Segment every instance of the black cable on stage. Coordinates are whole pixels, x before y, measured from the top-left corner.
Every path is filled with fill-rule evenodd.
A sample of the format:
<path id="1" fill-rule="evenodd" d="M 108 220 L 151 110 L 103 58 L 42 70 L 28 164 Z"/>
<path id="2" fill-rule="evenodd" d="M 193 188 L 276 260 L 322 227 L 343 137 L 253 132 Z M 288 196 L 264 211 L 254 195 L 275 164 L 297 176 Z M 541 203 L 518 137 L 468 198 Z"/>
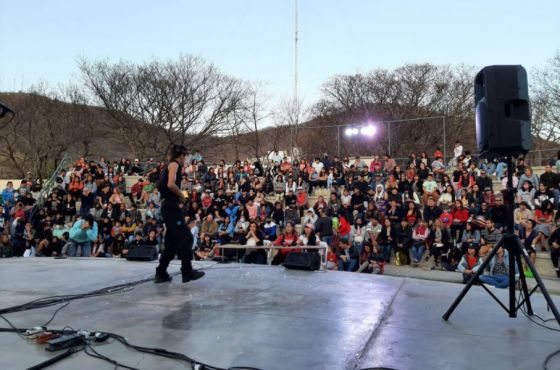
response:
<path id="1" fill-rule="evenodd" d="M 45 327 L 49 325 L 54 319 L 59 311 L 60 311 L 64 308 L 68 306 L 71 302 L 70 301 L 66 301 L 63 305 L 56 310 L 48 321 L 42 325 L 41 326 Z"/>
<path id="2" fill-rule="evenodd" d="M 43 297 L 20 305 L 0 309 L 0 315 L 4 314 L 17 312 L 47 307 L 61 303 L 74 300 L 119 293 L 131 290 L 135 286 L 148 282 L 153 281 L 152 277 L 135 281 L 116 285 L 103 288 L 86 293 Z M 198 268 L 201 270 L 210 269 L 219 263 L 216 263 L 210 266 Z M 67 306 L 66 304 L 55 312 L 54 316 L 63 308 Z M 178 272 L 170 275 L 177 275 L 181 272 Z M 48 323 L 52 322 L 53 318 Z"/>
<path id="3" fill-rule="evenodd" d="M 153 280 L 153 278 L 149 278 L 122 284 L 99 289 L 91 292 L 85 293 L 54 296 L 44 297 L 19 305 L 0 309 L 0 314 L 4 314 L 24 311 L 52 306 L 60 303 L 80 299 L 115 294 L 131 290 L 135 286 Z"/>
<path id="4" fill-rule="evenodd" d="M 43 326 L 50 324 L 61 310 L 69 305 L 73 299 L 74 300 L 119 293 L 132 290 L 135 286 L 146 282 L 153 281 L 153 278 L 147 278 L 136 281 L 117 285 L 99 289 L 91 292 L 78 294 L 52 296 L 40 298 L 20 305 L 0 309 L 0 317 L 10 325 L 11 329 L 5 328 L 0 328 L 0 332 L 15 332 L 26 340 L 27 338 L 21 334 L 27 329 L 16 328 L 3 314 L 19 312 L 47 307 L 63 303 L 63 305 L 56 310 L 48 321 Z M 184 354 L 168 351 L 164 349 L 138 346 L 129 343 L 125 337 L 112 333 L 105 333 L 127 347 L 135 350 L 139 352 L 186 362 L 190 365 L 201 365 L 202 369 L 213 370 L 231 370 L 238 369 L 261 370 L 253 367 L 232 367 L 227 369 L 215 367 L 195 360 Z M 121 364 L 114 360 L 102 355 L 93 349 L 91 345 L 87 344 L 94 354 L 88 353 L 86 347 L 82 349 L 89 355 L 106 361 L 115 364 L 115 368 L 122 367 L 137 370 Z M 60 330 L 48 330 L 57 333 L 65 334 L 78 333 L 73 328 L 68 326 Z M 213 265 L 200 268 L 201 270 L 212 268 L 219 263 Z M 65 330 L 69 327 L 71 331 Z M 178 272 L 171 275 L 178 275 Z"/>
<path id="5" fill-rule="evenodd" d="M 115 366 L 114 369 L 123 368 L 131 370 L 139 370 L 141 369 L 132 367 L 119 363 L 119 362 L 99 353 L 88 343 L 87 342 L 84 348 L 84 351 L 88 356 L 99 359 L 103 360 L 112 364 Z M 93 352 L 93 353 L 88 352 L 88 348 Z"/>
<path id="6" fill-rule="evenodd" d="M 524 315 L 528 319 L 535 324 L 546 329 L 554 331 L 560 331 L 560 329 L 553 328 L 539 323 L 532 318 L 525 310 L 523 305 L 521 305 L 520 310 Z M 552 358 L 560 354 L 560 349 L 549 354 L 545 359 L 542 364 L 543 370 L 548 370 L 548 364 Z M 519 293 L 516 300 L 518 306 L 521 301 L 521 292 L 522 294 L 520 283 L 518 282 Z M 539 318 L 543 322 L 551 321 L 553 319 L 548 319 L 544 320 L 538 315 L 534 314 L 532 315 Z"/>
<path id="7" fill-rule="evenodd" d="M 167 358 L 173 359 L 181 361 L 186 362 L 191 365 L 195 364 L 202 365 L 204 369 L 213 370 L 228 370 L 223 368 L 214 367 L 193 359 L 186 355 L 180 353 L 168 351 L 169 350 L 158 348 L 152 348 L 139 346 L 129 343 L 127 339 L 117 334 L 113 333 L 105 333 L 117 341 L 129 348 L 131 348 L 139 352 Z"/>
<path id="8" fill-rule="evenodd" d="M 81 351 L 85 349 L 84 348 L 78 349 L 77 347 L 73 347 L 64 352 L 45 361 L 29 368 L 26 370 L 40 370 L 52 365 L 68 357 L 73 354 Z"/>
<path id="9" fill-rule="evenodd" d="M 6 328 L 0 328 L 0 331 L 3 332 L 9 332 L 19 334 L 17 335 L 25 341 L 27 341 L 27 337 L 25 337 L 22 333 L 26 332 L 26 329 L 19 329 L 14 326 L 9 320 L 2 315 L 0 313 L 0 318 L 6 322 L 11 328 L 10 329 Z"/>

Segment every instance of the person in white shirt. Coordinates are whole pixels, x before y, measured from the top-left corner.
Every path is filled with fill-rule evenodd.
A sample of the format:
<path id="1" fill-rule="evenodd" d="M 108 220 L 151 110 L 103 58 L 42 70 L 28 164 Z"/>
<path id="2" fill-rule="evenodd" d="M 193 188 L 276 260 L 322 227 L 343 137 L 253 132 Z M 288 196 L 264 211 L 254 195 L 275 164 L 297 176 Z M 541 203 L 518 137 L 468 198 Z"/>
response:
<path id="1" fill-rule="evenodd" d="M 319 157 L 316 157 L 312 165 L 312 166 L 317 174 L 319 174 L 321 170 L 322 170 L 324 166 Z"/>
<path id="2" fill-rule="evenodd" d="M 272 163 L 276 163 L 280 164 L 281 163 L 284 156 L 283 152 L 279 152 L 278 150 L 274 150 L 269 154 L 268 158 Z"/>
<path id="3" fill-rule="evenodd" d="M 456 159 L 463 154 L 463 147 L 459 141 L 456 141 L 454 148 L 454 155 L 455 159 Z"/>
<path id="4" fill-rule="evenodd" d="M 318 218 L 313 208 L 309 208 L 303 218 L 303 224 L 314 224 L 317 222 Z"/>

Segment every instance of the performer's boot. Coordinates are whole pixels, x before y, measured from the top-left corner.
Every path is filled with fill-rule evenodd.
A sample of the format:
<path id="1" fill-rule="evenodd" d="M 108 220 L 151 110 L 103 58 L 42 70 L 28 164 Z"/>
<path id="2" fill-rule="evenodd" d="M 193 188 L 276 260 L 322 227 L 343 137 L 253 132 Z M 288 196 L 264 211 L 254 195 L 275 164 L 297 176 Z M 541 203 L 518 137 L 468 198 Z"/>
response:
<path id="1" fill-rule="evenodd" d="M 154 283 L 158 283 L 171 282 L 173 277 L 168 274 L 166 272 L 165 275 L 158 274 L 157 271 L 154 278 Z"/>
<path id="2" fill-rule="evenodd" d="M 172 281 L 172 277 L 167 273 L 166 269 L 162 271 L 161 268 L 160 269 L 158 265 L 158 268 L 156 268 L 156 271 L 154 279 L 154 283 L 159 283 L 170 282 Z"/>
<path id="3" fill-rule="evenodd" d="M 186 266 L 181 268 L 182 278 L 182 282 L 185 283 L 192 280 L 196 280 L 204 276 L 206 274 L 202 271 L 200 271 L 192 269 L 192 264 L 191 266 L 190 260 Z"/>

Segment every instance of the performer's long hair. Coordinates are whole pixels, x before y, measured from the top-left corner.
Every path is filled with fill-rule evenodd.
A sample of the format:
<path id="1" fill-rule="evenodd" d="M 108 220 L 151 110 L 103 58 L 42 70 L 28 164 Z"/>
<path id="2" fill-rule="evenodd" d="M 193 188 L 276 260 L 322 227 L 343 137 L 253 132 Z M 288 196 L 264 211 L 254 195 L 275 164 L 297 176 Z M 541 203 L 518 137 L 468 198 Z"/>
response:
<path id="1" fill-rule="evenodd" d="M 171 161 L 175 160 L 182 155 L 187 153 L 187 149 L 185 145 L 179 144 L 174 144 L 170 146 L 170 147 L 167 154 L 168 154 L 168 160 Z"/>

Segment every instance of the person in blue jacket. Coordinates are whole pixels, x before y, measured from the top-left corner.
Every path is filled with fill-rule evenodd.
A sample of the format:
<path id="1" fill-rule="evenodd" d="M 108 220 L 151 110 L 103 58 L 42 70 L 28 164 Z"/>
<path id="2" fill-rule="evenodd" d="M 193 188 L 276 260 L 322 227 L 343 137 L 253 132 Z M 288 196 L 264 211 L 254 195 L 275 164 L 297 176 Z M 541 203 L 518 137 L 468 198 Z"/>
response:
<path id="1" fill-rule="evenodd" d="M 492 259 L 489 264 L 489 274 L 482 275 L 478 276 L 480 281 L 486 284 L 492 285 L 498 288 L 505 288 L 509 286 L 509 260 L 508 251 L 501 247 L 500 247 L 495 255 Z M 519 272 L 517 264 L 515 264 L 515 274 L 517 279 Z"/>
<path id="2" fill-rule="evenodd" d="M 78 247 L 81 247 L 81 257 L 89 257 L 91 250 L 91 243 L 97 239 L 98 231 L 98 227 L 92 214 L 87 214 L 84 218 L 79 220 L 74 223 L 72 228 L 69 233 L 70 237 L 67 246 L 67 254 L 71 257 L 75 257 L 77 252 Z"/>

